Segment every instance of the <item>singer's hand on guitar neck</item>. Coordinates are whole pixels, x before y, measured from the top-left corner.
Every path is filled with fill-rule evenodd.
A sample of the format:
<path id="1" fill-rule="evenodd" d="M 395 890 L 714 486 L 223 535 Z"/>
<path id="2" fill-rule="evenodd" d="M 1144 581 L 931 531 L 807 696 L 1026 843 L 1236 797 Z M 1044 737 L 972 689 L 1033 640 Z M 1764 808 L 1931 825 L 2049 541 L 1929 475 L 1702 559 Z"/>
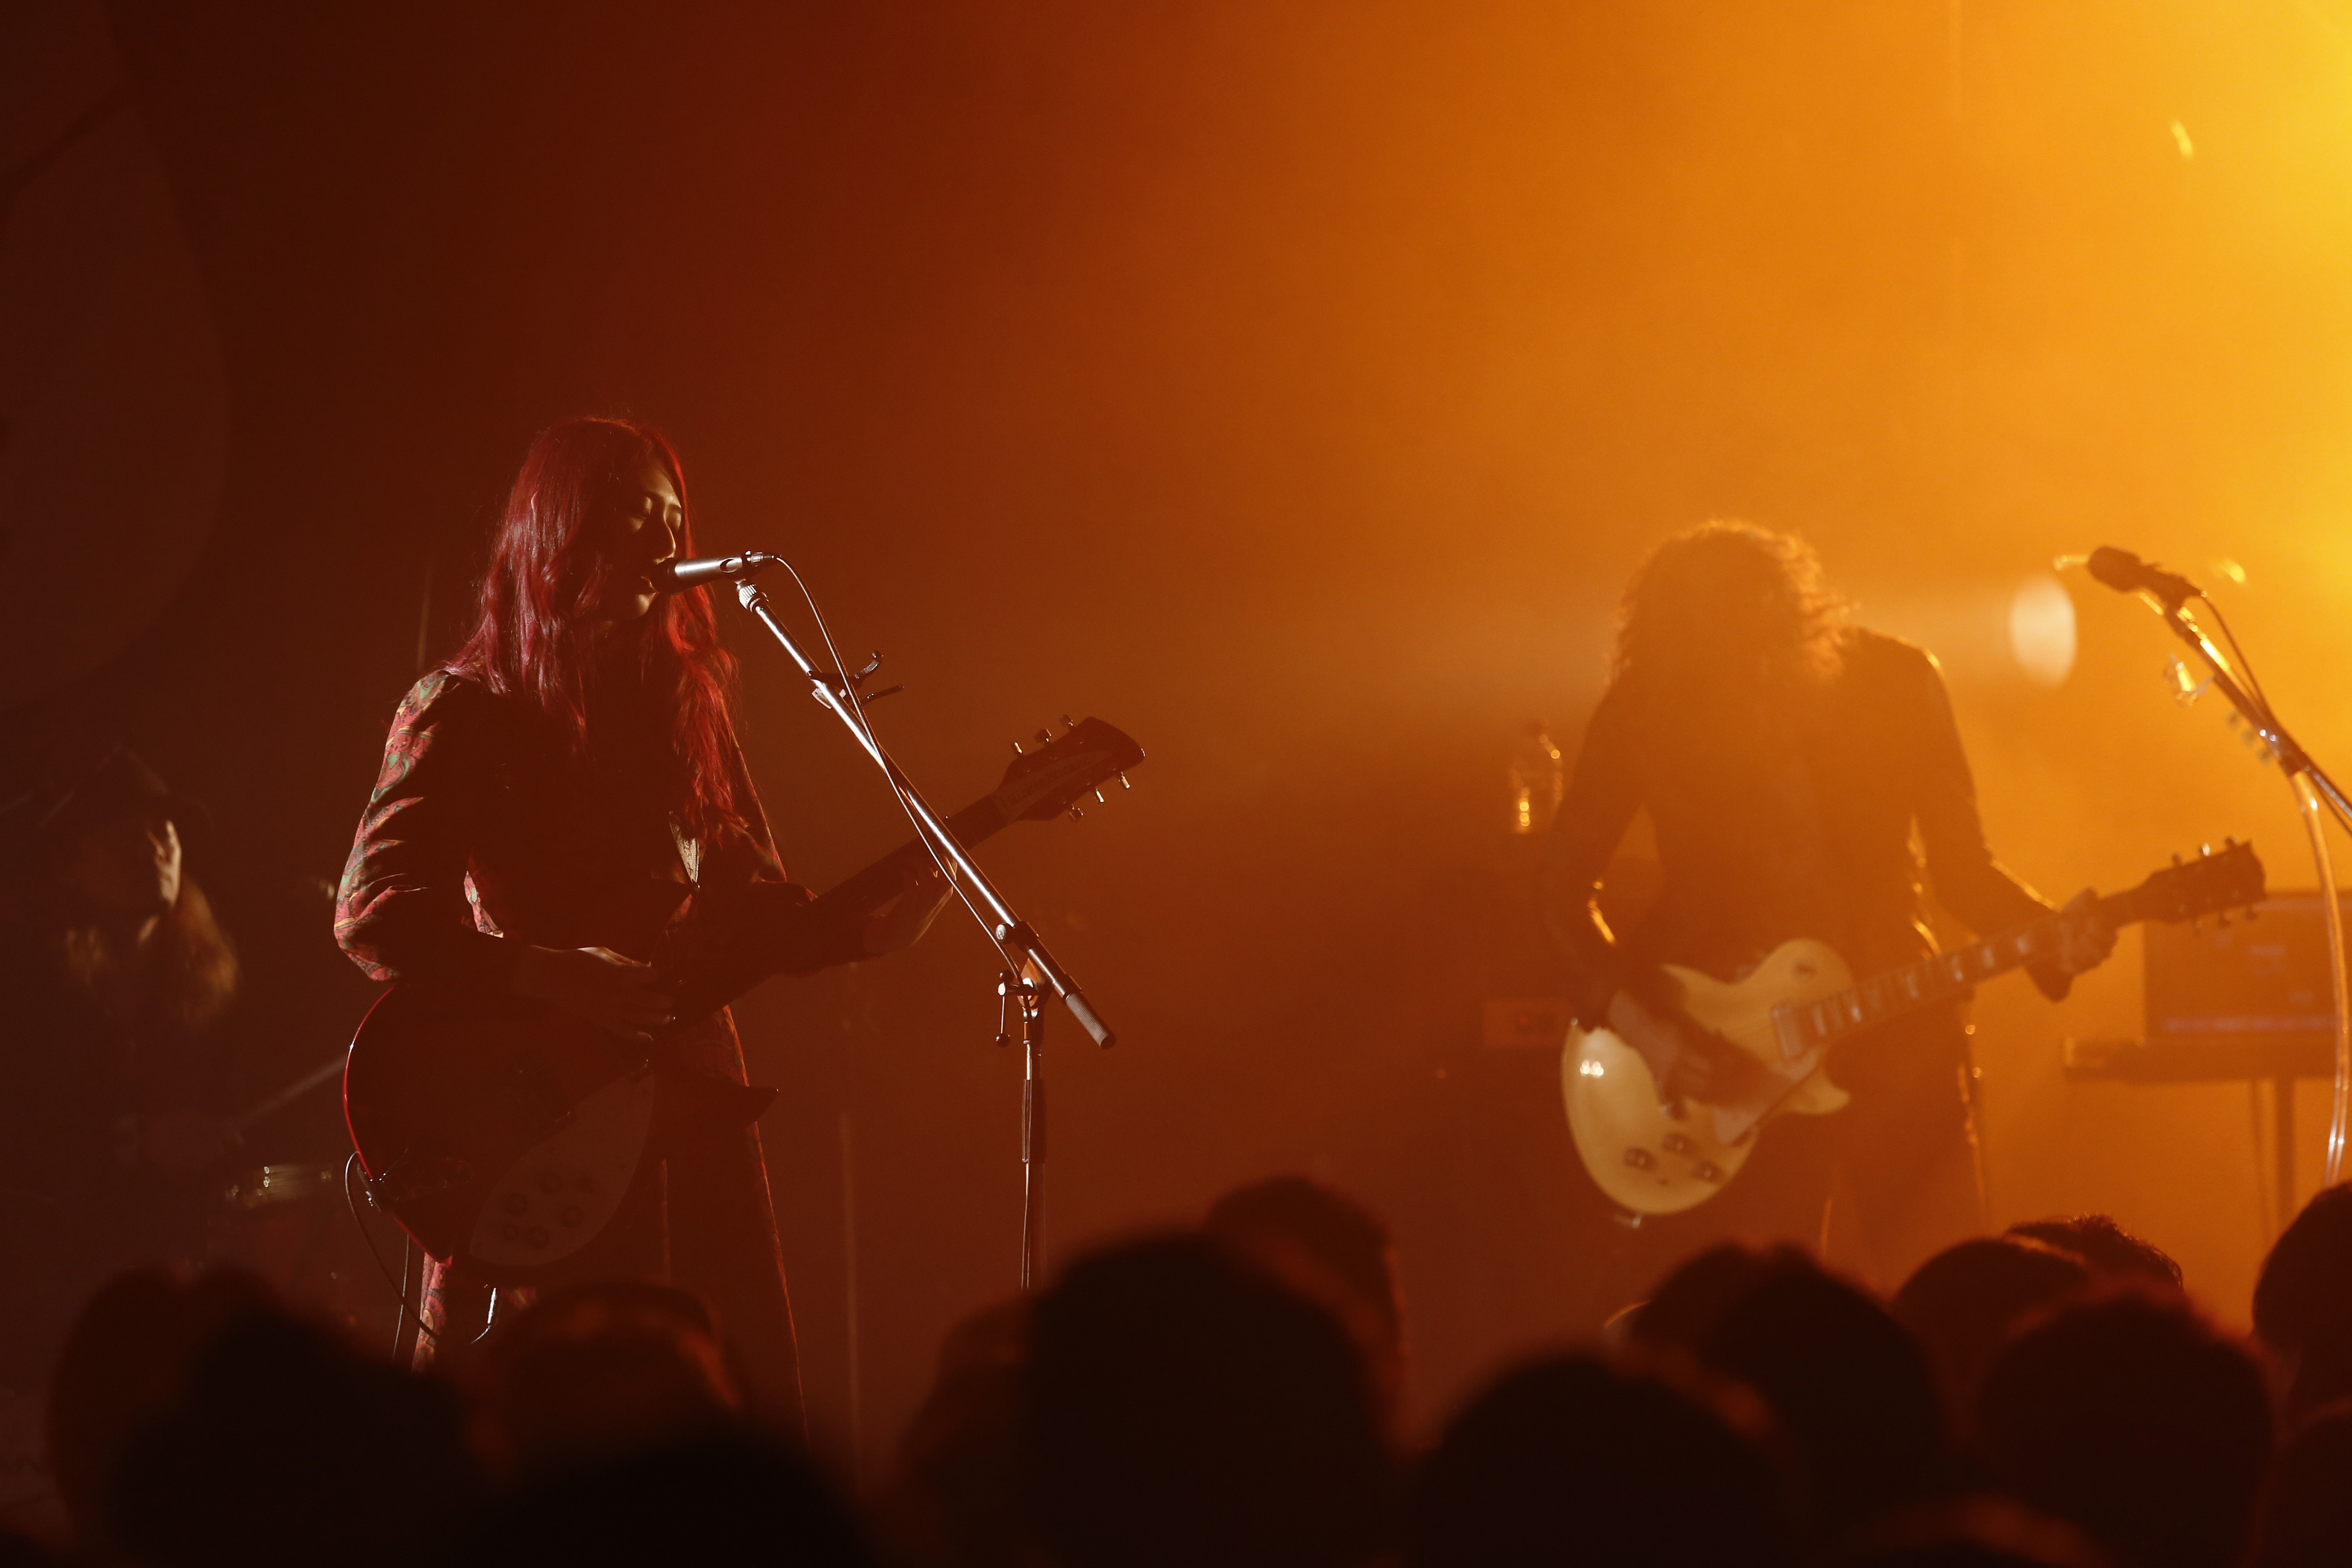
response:
<path id="1" fill-rule="evenodd" d="M 867 956 L 879 956 L 908 947 L 925 934 L 951 894 L 948 883 L 934 865 L 925 864 L 907 877 L 904 890 L 866 918 L 862 938 Z"/>
<path id="2" fill-rule="evenodd" d="M 559 949 L 526 946 L 517 954 L 510 984 L 514 994 L 562 1007 L 607 1031 L 642 1044 L 651 1044 L 654 1031 L 672 1022 L 676 1005 L 653 967 L 604 946 Z"/>
<path id="3" fill-rule="evenodd" d="M 1718 1104 L 1738 1102 L 1751 1089 L 1761 1070 L 1748 1059 L 1686 1023 L 1642 1002 L 1629 990 L 1621 989 L 1612 998 L 1607 1013 L 1608 1028 L 1643 1057 L 1664 1101 L 1690 1100 Z"/>

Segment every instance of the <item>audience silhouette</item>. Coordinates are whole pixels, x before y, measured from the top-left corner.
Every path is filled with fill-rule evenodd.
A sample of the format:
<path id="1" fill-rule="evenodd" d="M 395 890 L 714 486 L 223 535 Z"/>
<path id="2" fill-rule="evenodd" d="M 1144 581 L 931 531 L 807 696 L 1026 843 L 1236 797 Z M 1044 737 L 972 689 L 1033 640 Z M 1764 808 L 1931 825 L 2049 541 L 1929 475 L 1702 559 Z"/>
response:
<path id="1" fill-rule="evenodd" d="M 1719 1247 L 1690 1258 L 1623 1319 L 1612 1349 L 1549 1354 L 1506 1372 L 1465 1404 L 1417 1456 L 1399 1427 L 1405 1322 L 1387 1229 L 1349 1197 L 1289 1176 L 1227 1194 L 1195 1231 L 1141 1237 L 1079 1256 L 1043 1295 L 987 1306 L 956 1327 L 872 1510 L 878 1551 L 843 1493 L 751 1406 L 719 1321 L 693 1295 L 656 1284 L 603 1283 L 552 1292 L 497 1324 L 458 1384 L 398 1370 L 296 1314 L 251 1275 L 141 1270 L 113 1280 L 86 1303 L 50 1378 L 49 1457 L 78 1562 L 187 1568 L 449 1563 L 464 1568 L 653 1563 L 924 1568 L 1360 1568 L 1838 1564 L 1840 1568 L 2308 1568 L 2352 1563 L 2352 1188 L 2324 1191 L 2283 1235 L 2261 1274 L 2254 1321 L 2287 1388 L 2288 1441 L 2277 1454 L 2263 1363 L 2188 1306 L 2172 1260 L 2101 1215 L 2032 1222 L 1931 1258 L 1885 1305 L 1797 1249 Z M 0 1568 L 58 1562 L 30 1541 L 0 1537 Z"/>
<path id="2" fill-rule="evenodd" d="M 1795 1561 L 1787 1481 L 1751 1433 L 1738 1430 L 1722 1410 L 1654 1380 L 1623 1375 L 1591 1357 L 1568 1356 L 1535 1362 L 1502 1377 L 1454 1418 L 1416 1473 L 1406 1515 L 1404 1561 L 1408 1568 L 1525 1568 L 1570 1563 L 1643 1564 L 1646 1568 L 1710 1568 L 1732 1563 L 1769 1568 Z"/>
<path id="3" fill-rule="evenodd" d="M 1114 1248 L 1078 1260 L 1034 1305 L 1024 1416 L 1040 1542 L 1065 1568 L 1171 1568 L 1206 1563 L 1325 1568 L 1364 1562 L 1390 1540 L 1390 1463 L 1362 1355 L 1328 1313 L 1197 1238 L 1169 1235 Z"/>
<path id="4" fill-rule="evenodd" d="M 2273 1247 L 2259 1277 L 2253 1300 L 2253 1319 L 2257 1335 L 2280 1364 L 2288 1382 L 2284 1413 L 2291 1425 L 2325 1405 L 2352 1396 L 2352 1184 L 2343 1184 L 2320 1191 L 2289 1226 Z"/>
<path id="5" fill-rule="evenodd" d="M 1890 1311 L 1924 1348 L 1948 1411 L 1958 1421 L 1972 1408 L 1981 1377 L 2012 1331 L 2023 1319 L 2087 1288 L 2094 1273 L 2080 1258 L 2012 1231 L 2003 1237 L 1974 1239 L 1954 1245 L 1921 1265 L 1891 1300 Z"/>
<path id="6" fill-rule="evenodd" d="M 2262 1511 L 2255 1568 L 2339 1568 L 2352 1562 L 2352 1401 L 2326 1407 L 2305 1422 L 2289 1439 L 2274 1463 Z"/>
<path id="7" fill-rule="evenodd" d="M 1832 1276 L 1792 1247 L 1759 1254 L 1726 1246 L 1703 1254 L 1669 1277 L 1633 1324 L 1635 1343 L 1685 1352 L 1711 1373 L 1743 1383 L 1762 1397 L 1792 1442 L 1804 1471 L 1807 1523 L 1819 1543 L 1833 1544 L 1888 1511 L 1931 1501 L 1947 1491 L 1952 1479 L 1948 1428 L 1925 1354 L 1907 1331 L 1864 1291 Z"/>
<path id="8" fill-rule="evenodd" d="M 2229 1568 L 2245 1551 L 2273 1444 L 2272 1415 L 2261 1372 L 2252 1356 L 2206 1323 L 2178 1298 L 2127 1287 L 2113 1294 L 2064 1306 L 2015 1337 L 1985 1375 L 1973 1425 L 1979 1453 L 1992 1481 L 2026 1504 L 2079 1526 L 2125 1568 Z"/>

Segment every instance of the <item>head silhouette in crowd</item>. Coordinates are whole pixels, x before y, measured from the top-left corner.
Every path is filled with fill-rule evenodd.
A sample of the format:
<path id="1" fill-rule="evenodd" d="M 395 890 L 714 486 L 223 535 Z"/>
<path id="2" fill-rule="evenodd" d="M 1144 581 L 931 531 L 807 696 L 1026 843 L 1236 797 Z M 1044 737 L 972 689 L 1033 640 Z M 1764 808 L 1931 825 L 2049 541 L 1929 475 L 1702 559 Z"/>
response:
<path id="1" fill-rule="evenodd" d="M 2006 1237 L 2040 1243 L 2077 1258 L 2101 1281 L 2131 1281 L 2175 1291 L 2182 1286 L 2183 1275 L 2179 1263 L 2153 1243 L 2122 1228 L 2113 1218 L 2103 1213 L 2026 1221 L 2008 1228 Z"/>
<path id="2" fill-rule="evenodd" d="M 434 1554 L 457 1568 L 646 1568 L 659 1564 L 695 1568 L 872 1568 L 876 1561 L 847 1508 L 803 1456 L 769 1437 L 740 1429 L 710 1431 L 671 1445 L 533 1476 L 474 1517 L 456 1536 L 455 1548 Z"/>
<path id="3" fill-rule="evenodd" d="M 496 1469 L 530 1474 L 653 1448 L 732 1423 L 745 1413 L 739 1381 L 729 1370 L 710 1312 L 688 1291 L 651 1282 L 609 1281 L 579 1285 L 549 1295 L 527 1308 L 485 1355 L 478 1382 L 478 1445 Z"/>
<path id="4" fill-rule="evenodd" d="M 1793 1529 L 1782 1478 L 1762 1448 L 1712 1408 L 1658 1382 L 1623 1375 L 1591 1358 L 1565 1356 L 1521 1367 L 1488 1388 L 1454 1417 L 1415 1475 L 1406 1512 L 1404 1562 L 1408 1568 L 1530 1568 L 1567 1563 L 1640 1563 L 1651 1568 L 1708 1568 L 1734 1563 L 1765 1568 L 1794 1561 Z"/>
<path id="5" fill-rule="evenodd" d="M 46 1436 L 51 1469 L 77 1540 L 86 1551 L 101 1554 L 118 1549 L 105 1509 L 124 1458 L 137 1440 L 165 1416 L 185 1394 L 189 1377 L 203 1351 L 232 1323 L 278 1309 L 274 1292 L 257 1277 L 234 1270 L 214 1270 L 194 1280 L 161 1268 L 135 1270 L 109 1281 L 85 1305 L 68 1333 L 50 1376 Z"/>
<path id="6" fill-rule="evenodd" d="M 133 1439 L 119 1468 L 105 1508 L 112 1534 L 139 1562 L 173 1568 L 307 1568 L 325 1563 L 347 1568 L 405 1565 L 430 1549 L 476 1495 L 476 1480 L 456 1396 L 445 1386 L 363 1357 L 325 1331 L 277 1312 L 246 1314 L 223 1329 L 194 1358 L 173 1406 Z"/>
<path id="7" fill-rule="evenodd" d="M 1294 1290 L 1326 1307 L 1363 1350 L 1385 1412 L 1393 1420 L 1402 1399 L 1404 1375 L 1402 1310 L 1391 1239 L 1383 1224 L 1356 1201 L 1308 1177 L 1286 1175 L 1243 1186 L 1220 1198 L 1208 1212 L 1203 1231 Z"/>
<path id="8" fill-rule="evenodd" d="M 1982 1375 L 2013 1329 L 2026 1317 L 2087 1288 L 2093 1273 L 2078 1258 L 2045 1245 L 2011 1237 L 1970 1239 L 1946 1249 L 1920 1266 L 1890 1302 L 1893 1315 L 1915 1335 L 1927 1352 L 1948 1412 L 1957 1423 L 1970 1410 Z"/>
<path id="9" fill-rule="evenodd" d="M 895 1559 L 914 1568 L 1019 1568 L 1029 1561 L 1030 1532 L 1021 1497 L 1020 1401 L 1028 1336 L 1026 1301 L 1016 1299 L 986 1306 L 951 1329 L 941 1346 L 931 1387 L 901 1438 L 891 1471 L 877 1504 L 877 1528 Z"/>
<path id="10" fill-rule="evenodd" d="M 2255 1331 L 2288 1381 L 2286 1406 L 2290 1424 L 2323 1406 L 2352 1396 L 2352 1183 L 2325 1188 L 2310 1201 L 2273 1245 L 2259 1276 L 2252 1304 Z"/>
<path id="11" fill-rule="evenodd" d="M 2344 1402 L 2317 1412 L 2294 1434 L 2274 1460 L 2261 1513 L 2254 1568 L 2339 1568 L 2352 1562 L 2352 1402 Z"/>
<path id="12" fill-rule="evenodd" d="M 2241 1561 L 2272 1448 L 2272 1416 L 2261 1371 L 2249 1353 L 2215 1332 L 2176 1297 L 2128 1291 L 2066 1306 L 2020 1333 L 2000 1354 L 1983 1379 L 1973 1425 L 1977 1452 L 1991 1481 L 2026 1505 L 2080 1527 L 2124 1568 L 2226 1568 Z"/>
<path id="13" fill-rule="evenodd" d="M 1908 1332 L 1864 1291 L 1832 1276 L 1793 1247 L 1758 1253 L 1727 1245 L 1700 1255 L 1667 1279 L 1633 1325 L 1636 1347 L 1686 1353 L 1709 1371 L 1744 1384 L 1760 1395 L 1799 1454 L 1805 1474 L 1810 1528 L 1823 1543 L 1838 1542 L 1877 1517 L 1939 1496 L 1951 1481 L 1948 1427 L 1925 1354 Z"/>
<path id="14" fill-rule="evenodd" d="M 1371 1558 L 1389 1540 L 1389 1469 L 1380 1421 L 1360 1353 L 1326 1311 L 1198 1237 L 1176 1236 L 1128 1243 L 1080 1259 L 1034 1307 L 1024 1400 L 1024 1434 L 1040 1542 L 1062 1568 L 1186 1568 L 1209 1562 L 1235 1567 L 1337 1568 Z"/>

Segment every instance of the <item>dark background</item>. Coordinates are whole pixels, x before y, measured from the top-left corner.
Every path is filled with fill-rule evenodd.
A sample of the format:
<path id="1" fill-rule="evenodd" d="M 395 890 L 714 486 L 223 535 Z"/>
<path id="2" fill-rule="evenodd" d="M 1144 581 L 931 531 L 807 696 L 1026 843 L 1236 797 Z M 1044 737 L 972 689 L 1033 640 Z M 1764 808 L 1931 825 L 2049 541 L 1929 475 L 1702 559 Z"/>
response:
<path id="1" fill-rule="evenodd" d="M 19 732 L 115 724 L 218 818 L 192 867 L 217 894 L 255 974 L 244 1071 L 256 1092 L 334 1050 L 368 998 L 327 936 L 326 905 L 395 701 L 461 632 L 485 529 L 532 431 L 575 412 L 647 418 L 678 442 L 704 545 L 789 553 L 848 644 L 888 652 L 885 737 L 944 807 L 977 795 L 1041 722 L 1095 713 L 1131 731 L 1151 758 L 1106 809 L 1007 835 L 985 854 L 1124 1037 L 1101 1055 L 1057 1019 L 1051 1245 L 1191 1215 L 1233 1182 L 1301 1168 L 1360 1192 L 1398 1231 L 1423 1410 L 1530 1339 L 1582 1332 L 1622 1296 L 1606 1226 L 1566 1146 L 1549 1053 L 1482 1049 L 1478 1003 L 1549 988 L 1524 902 L 1529 846 L 1504 831 L 1504 762 L 1531 718 L 1570 746 L 1601 677 L 1617 585 L 1659 537 L 1711 515 L 1804 530 L 1869 620 L 1943 653 L 2000 852 L 2046 890 L 2119 885 L 2200 838 L 2255 837 L 2279 885 L 2307 881 L 2284 789 L 2157 684 L 2168 649 L 2138 608 L 2069 577 L 2080 652 L 2060 685 L 2029 680 L 2011 650 L 2011 600 L 2060 553 L 2110 540 L 2246 582 L 2220 589 L 2315 749 L 2341 756 L 2352 329 L 2352 61 L 2342 4 L 1529 4 L 83 5 L 58 1 L 0 22 L 0 162 L 27 170 L 0 246 L 0 565 L 12 607 L 0 679 Z M 785 1090 L 765 1127 L 820 1436 L 846 1447 L 853 1417 L 845 1173 L 854 1170 L 863 1458 L 870 1468 L 919 1395 L 941 1330 L 1015 1281 L 1018 1061 L 994 1049 L 993 958 L 969 925 L 949 920 L 914 954 L 760 992 L 740 1010 L 757 1080 Z M 2241 1090 L 2069 1088 L 2055 1066 L 2061 1035 L 2136 1030 L 2137 954 L 2054 1010 L 2007 980 L 1979 1005 L 1998 1216 L 2105 1207 L 2177 1249 L 2218 1310 L 2239 1314 L 2262 1240 L 2260 1124 Z M 797 875 L 824 886 L 902 839 L 889 798 L 730 606 L 752 764 Z M 256 1137 L 334 1155 L 327 1106 Z M 117 93 L 121 106 L 68 145 L 59 133 Z"/>

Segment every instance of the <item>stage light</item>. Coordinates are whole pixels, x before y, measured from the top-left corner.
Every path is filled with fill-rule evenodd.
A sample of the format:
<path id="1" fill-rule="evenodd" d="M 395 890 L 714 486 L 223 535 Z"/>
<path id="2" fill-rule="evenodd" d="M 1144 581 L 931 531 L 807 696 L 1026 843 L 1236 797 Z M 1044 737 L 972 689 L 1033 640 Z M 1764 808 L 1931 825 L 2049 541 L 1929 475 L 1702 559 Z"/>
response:
<path id="1" fill-rule="evenodd" d="M 2043 574 L 2026 580 L 2012 596 L 2009 618 L 2011 651 L 2020 669 L 2035 683 L 2053 686 L 2063 683 L 2071 672 L 2076 653 L 2076 628 L 2074 606 L 2065 588 L 2053 577 Z"/>

